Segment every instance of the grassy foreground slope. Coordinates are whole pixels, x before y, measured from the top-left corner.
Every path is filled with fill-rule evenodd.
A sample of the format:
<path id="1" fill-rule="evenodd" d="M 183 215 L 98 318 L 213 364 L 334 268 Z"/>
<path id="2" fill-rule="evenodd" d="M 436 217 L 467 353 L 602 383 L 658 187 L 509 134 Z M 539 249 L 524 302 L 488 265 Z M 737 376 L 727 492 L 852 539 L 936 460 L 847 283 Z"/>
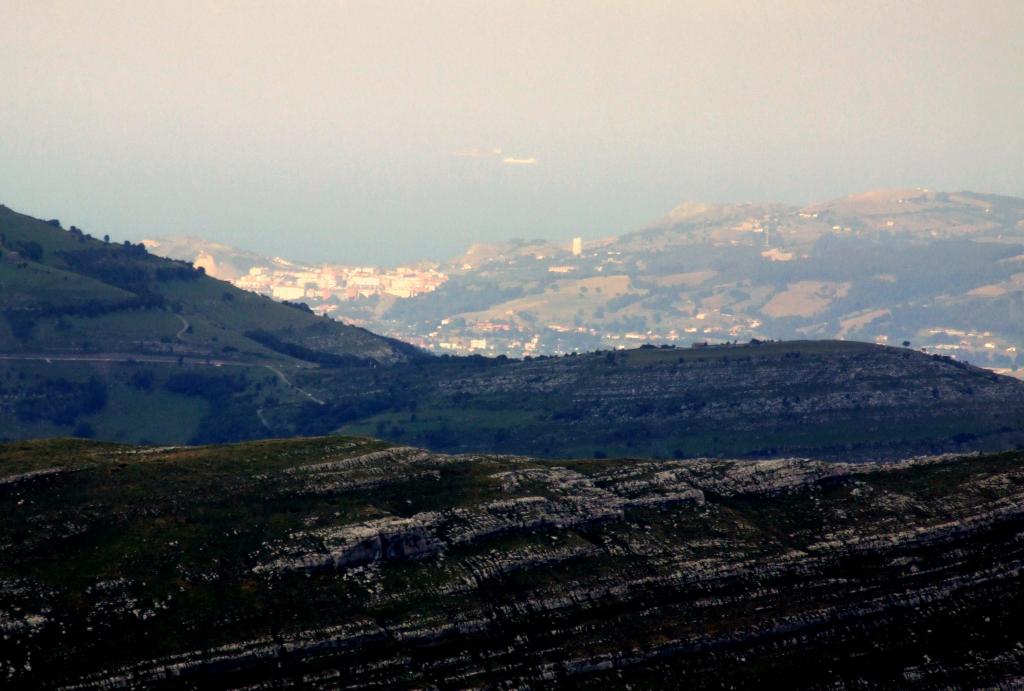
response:
<path id="1" fill-rule="evenodd" d="M 932 458 L 885 464 L 827 464 L 809 461 L 542 461 L 512 456 L 444 456 L 359 438 L 331 437 L 219 447 L 139 448 L 62 440 L 0 444 L 0 616 L 0 674 L 7 688 L 290 688 L 665 687 L 970 687 L 1020 684 L 1024 669 L 1019 623 L 1024 607 L 1018 576 L 1024 566 L 1024 470 L 1021 454 Z"/>

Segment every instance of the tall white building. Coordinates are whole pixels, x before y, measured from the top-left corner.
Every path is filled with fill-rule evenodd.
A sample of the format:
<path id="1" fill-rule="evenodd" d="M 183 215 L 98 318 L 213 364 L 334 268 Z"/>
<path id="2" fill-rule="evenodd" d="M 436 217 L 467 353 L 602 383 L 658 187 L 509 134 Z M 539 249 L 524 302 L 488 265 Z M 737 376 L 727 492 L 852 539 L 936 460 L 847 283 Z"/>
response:
<path id="1" fill-rule="evenodd" d="M 572 239 L 572 254 L 575 256 L 580 256 L 582 253 L 582 238 L 577 236 Z"/>

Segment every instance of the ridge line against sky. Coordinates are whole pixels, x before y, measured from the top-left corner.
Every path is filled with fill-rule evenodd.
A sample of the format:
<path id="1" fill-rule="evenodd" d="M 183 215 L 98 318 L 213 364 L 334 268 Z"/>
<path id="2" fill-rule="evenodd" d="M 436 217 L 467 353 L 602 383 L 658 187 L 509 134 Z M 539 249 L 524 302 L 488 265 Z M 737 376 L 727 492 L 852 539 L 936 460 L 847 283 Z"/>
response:
<path id="1" fill-rule="evenodd" d="M 492 2 L 373 3 L 187 2 L 37 1 L 6 5 L 0 25 L 0 203 L 123 240 L 188 233 L 266 254 L 357 263 L 393 264 L 421 258 L 448 259 L 476 241 L 620 234 L 644 226 L 684 200 L 814 202 L 874 188 L 914 186 L 1024 196 L 1024 50 L 1024 5 L 1018 2 L 783 2 L 754 6 L 748 3 Z"/>

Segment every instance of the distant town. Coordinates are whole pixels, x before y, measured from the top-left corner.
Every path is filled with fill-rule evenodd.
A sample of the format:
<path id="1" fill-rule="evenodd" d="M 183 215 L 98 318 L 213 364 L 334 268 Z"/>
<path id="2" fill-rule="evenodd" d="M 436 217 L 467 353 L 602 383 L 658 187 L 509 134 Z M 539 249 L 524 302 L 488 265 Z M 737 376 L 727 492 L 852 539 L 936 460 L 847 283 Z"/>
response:
<path id="1" fill-rule="evenodd" d="M 691 316 L 660 328 L 611 328 L 575 314 L 569 319 L 538 319 L 525 308 L 503 316 L 484 313 L 440 317 L 430 324 L 421 319 L 409 320 L 383 318 L 379 311 L 373 316 L 365 312 L 369 304 L 393 305 L 397 301 L 434 292 L 450 280 L 450 275 L 435 268 L 408 266 L 389 268 L 337 264 L 307 265 L 275 257 L 241 275 L 225 275 L 224 265 L 204 251 L 193 262 L 212 275 L 231 280 L 236 286 L 282 301 L 306 303 L 314 312 L 371 329 L 438 354 L 468 355 L 474 354 L 522 357 L 570 353 L 598 349 L 623 349 L 648 343 L 698 346 L 763 338 L 762 321 L 715 307 L 694 310 Z M 533 264 L 533 270 L 555 276 L 550 292 L 573 290 L 582 298 L 589 288 L 598 294 L 622 290 L 622 275 L 611 275 L 624 261 L 620 253 L 597 243 L 587 250 L 578 235 L 566 246 L 514 257 L 494 256 L 479 260 L 489 271 L 522 270 L 526 264 Z M 1017 347 L 990 332 L 941 327 L 924 330 L 925 342 L 911 344 L 879 333 L 871 339 L 882 345 L 911 345 L 925 352 L 975 359 L 1017 360 Z M 482 268 L 467 261 L 451 269 L 464 276 Z M 995 367 L 996 372 L 1014 374 L 1014 367 Z M 586 274 L 586 279 L 571 277 Z"/>
<path id="2" fill-rule="evenodd" d="M 327 264 L 317 267 L 303 266 L 275 257 L 272 267 L 258 266 L 252 267 L 247 274 L 233 281 L 237 287 L 284 301 L 312 301 L 318 313 L 329 315 L 336 310 L 340 301 L 384 295 L 407 298 L 433 291 L 447 280 L 447 276 L 437 271 L 403 267 L 387 270 L 370 267 L 361 267 Z M 202 257 L 195 264 L 203 266 Z"/>
<path id="3" fill-rule="evenodd" d="M 1024 255 L 1013 245 L 1024 229 L 1024 210 L 1011 200 L 970 193 L 945 193 L 909 188 L 875 191 L 805 207 L 771 204 L 709 204 L 687 201 L 641 230 L 619 236 L 589 236 L 578 231 L 560 241 L 515 238 L 500 242 L 478 243 L 446 261 L 421 261 L 390 268 L 335 263 L 313 264 L 269 257 L 194 237 L 169 236 L 146 242 L 152 252 L 192 262 L 213 276 L 280 301 L 306 303 L 314 312 L 414 344 L 436 354 L 532 357 L 657 345 L 700 346 L 770 339 L 848 339 L 909 348 L 1024 377 L 1019 349 L 1024 347 L 1019 321 Z M 959 267 L 940 288 L 930 267 Z"/>

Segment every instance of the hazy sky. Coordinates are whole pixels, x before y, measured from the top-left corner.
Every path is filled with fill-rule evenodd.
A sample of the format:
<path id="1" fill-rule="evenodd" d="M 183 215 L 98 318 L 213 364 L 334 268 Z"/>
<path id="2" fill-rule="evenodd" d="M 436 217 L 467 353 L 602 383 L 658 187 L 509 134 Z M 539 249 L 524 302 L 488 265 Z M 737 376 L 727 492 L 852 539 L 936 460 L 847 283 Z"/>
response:
<path id="1" fill-rule="evenodd" d="M 918 185 L 947 190 L 969 189 L 1024 196 L 1024 2 L 827 2 L 488 2 L 245 2 L 0 0 L 0 203 L 120 240 L 186 232 L 296 259 L 385 264 L 420 257 L 447 258 L 474 241 L 520 237 L 599 236 L 638 228 L 684 200 L 810 202 L 882 186 Z"/>

